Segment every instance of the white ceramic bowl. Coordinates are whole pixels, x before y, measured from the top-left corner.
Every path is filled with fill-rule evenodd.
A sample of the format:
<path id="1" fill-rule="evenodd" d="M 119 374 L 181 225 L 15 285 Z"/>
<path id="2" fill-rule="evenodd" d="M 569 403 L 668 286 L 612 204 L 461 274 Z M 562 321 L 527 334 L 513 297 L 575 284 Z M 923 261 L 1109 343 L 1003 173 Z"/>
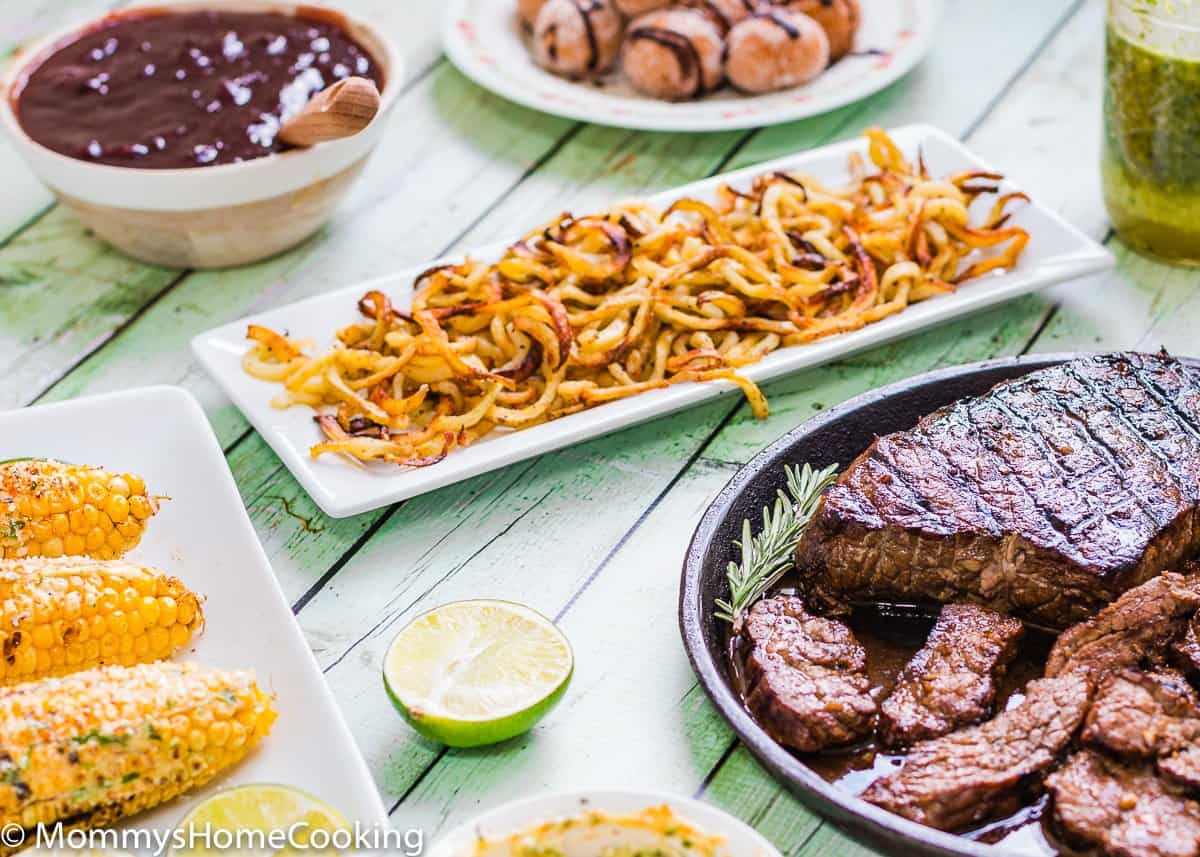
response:
<path id="1" fill-rule="evenodd" d="M 528 844 L 550 848 L 566 857 L 599 857 L 610 847 L 658 850 L 690 857 L 781 857 L 779 851 L 759 833 L 734 817 L 710 805 L 690 799 L 660 793 L 623 791 L 582 791 L 540 796 L 501 805 L 451 831 L 433 844 L 426 857 L 522 857 Z M 660 825 L 658 813 L 662 807 L 668 807 L 675 821 L 682 824 Z"/>
<path id="2" fill-rule="evenodd" d="M 143 169 L 97 164 L 56 153 L 31 139 L 18 124 L 15 101 L 28 74 L 57 49 L 94 25 L 138 9 L 135 5 L 58 31 L 22 53 L 0 85 L 0 118 L 21 155 L 40 179 L 98 235 L 133 257 L 153 263 L 179 267 L 221 267 L 248 263 L 276 254 L 304 240 L 324 224 L 378 142 L 386 115 L 396 99 L 403 73 L 402 60 L 393 43 L 375 27 L 335 9 L 349 33 L 368 50 L 383 69 L 384 86 L 380 111 L 367 128 L 352 137 L 233 164 L 177 169 Z M 174 12 L 210 9 L 291 14 L 315 4 L 254 0 L 178 0 L 151 4 Z"/>

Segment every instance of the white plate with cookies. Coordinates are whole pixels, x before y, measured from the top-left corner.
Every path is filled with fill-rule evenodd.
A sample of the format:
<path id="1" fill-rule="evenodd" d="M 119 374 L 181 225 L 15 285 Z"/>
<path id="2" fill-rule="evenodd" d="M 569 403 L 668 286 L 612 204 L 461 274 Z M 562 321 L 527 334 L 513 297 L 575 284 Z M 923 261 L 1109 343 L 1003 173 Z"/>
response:
<path id="1" fill-rule="evenodd" d="M 769 126 L 820 114 L 864 98 L 890 85 L 911 70 L 931 48 L 944 0 L 502 0 L 450 0 L 443 26 L 443 45 L 450 60 L 474 82 L 510 100 L 541 111 L 587 122 L 645 130 L 700 132 Z"/>

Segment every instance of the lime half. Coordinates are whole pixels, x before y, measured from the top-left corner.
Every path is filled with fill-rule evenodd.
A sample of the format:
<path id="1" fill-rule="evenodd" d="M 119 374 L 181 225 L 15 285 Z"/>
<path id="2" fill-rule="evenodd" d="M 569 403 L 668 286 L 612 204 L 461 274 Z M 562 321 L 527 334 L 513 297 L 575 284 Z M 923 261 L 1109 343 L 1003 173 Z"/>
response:
<path id="1" fill-rule="evenodd" d="M 226 789 L 199 804 L 179 823 L 172 841 L 171 857 L 230 857 L 234 855 L 327 855 L 339 854 L 330 836 L 336 831 L 351 831 L 350 823 L 339 811 L 306 792 L 288 786 L 272 784 L 249 784 Z M 279 841 L 261 840 L 253 833 L 273 834 Z M 226 838 L 230 833 L 235 837 L 230 841 Z"/>
<path id="2" fill-rule="evenodd" d="M 474 747 L 499 742 L 528 731 L 556 704 L 565 691 L 573 672 L 573 655 L 568 641 L 550 620 L 526 606 L 505 601 L 480 599 L 449 603 L 421 615 L 400 631 L 385 654 L 383 673 L 385 686 L 394 704 L 418 733 L 436 742 L 455 747 Z"/>

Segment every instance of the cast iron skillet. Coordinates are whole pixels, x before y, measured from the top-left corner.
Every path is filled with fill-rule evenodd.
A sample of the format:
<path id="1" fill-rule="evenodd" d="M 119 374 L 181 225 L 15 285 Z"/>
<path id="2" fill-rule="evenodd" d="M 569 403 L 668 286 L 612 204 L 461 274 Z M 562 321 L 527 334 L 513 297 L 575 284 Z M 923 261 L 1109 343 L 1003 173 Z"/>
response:
<path id="1" fill-rule="evenodd" d="M 835 462 L 847 467 L 879 435 L 912 428 L 920 417 L 964 397 L 982 395 L 997 383 L 1087 355 L 1076 353 L 998 359 L 936 371 L 863 394 L 804 423 L 767 447 L 736 474 L 705 513 L 692 539 L 684 562 L 679 603 L 680 629 L 691 663 L 710 699 L 757 759 L 808 806 L 890 853 L 933 855 L 996 855 L 999 849 L 911 822 L 868 803 L 831 784 L 770 738 L 752 719 L 733 686 L 727 663 L 724 623 L 714 617 L 714 600 L 729 597 L 725 568 L 737 556 L 732 542 L 739 537 L 743 519 L 761 521 L 761 509 L 774 500 L 777 490 L 785 487 L 784 465 L 808 462 L 818 468 Z"/>

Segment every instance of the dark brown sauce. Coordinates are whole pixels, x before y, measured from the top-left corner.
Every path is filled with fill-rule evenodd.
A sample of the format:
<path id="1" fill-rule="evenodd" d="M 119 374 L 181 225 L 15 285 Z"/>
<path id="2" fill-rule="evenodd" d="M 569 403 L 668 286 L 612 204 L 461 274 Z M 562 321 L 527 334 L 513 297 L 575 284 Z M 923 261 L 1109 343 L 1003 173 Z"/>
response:
<path id="1" fill-rule="evenodd" d="M 905 664 L 921 648 L 937 616 L 937 607 L 880 604 L 859 606 L 846 621 L 866 651 L 872 694 L 880 702 L 891 692 Z M 1091 853 L 1074 850 L 1059 841 L 1043 820 L 1048 798 L 1041 790 L 1033 792 L 1026 803 L 1013 813 L 961 834 L 966 839 L 1002 846 L 1006 852 L 1033 855 L 1081 855 Z M 873 739 L 851 746 L 810 754 L 793 754 L 822 778 L 853 795 L 861 794 L 873 781 L 896 770 L 903 763 L 904 753 L 878 746 Z M 1022 701 L 1022 690 L 1029 680 L 1040 677 L 1055 635 L 1028 626 L 1016 658 L 999 682 L 995 711 L 1001 711 Z M 747 652 L 741 639 L 731 637 L 727 646 L 736 689 L 744 697 L 744 663 Z M 771 594 L 795 594 L 794 590 L 785 588 Z"/>
<path id="2" fill-rule="evenodd" d="M 63 155 L 96 163 L 139 168 L 178 168 L 230 163 L 266 156 L 286 148 L 275 139 L 280 124 L 304 106 L 311 96 L 337 80 L 354 75 L 372 79 L 382 90 L 384 77 L 377 62 L 328 11 L 302 9 L 302 16 L 220 11 L 168 12 L 152 9 L 114 15 L 57 49 L 30 72 L 16 95 L 16 113 L 23 129 L 32 139 Z"/>

